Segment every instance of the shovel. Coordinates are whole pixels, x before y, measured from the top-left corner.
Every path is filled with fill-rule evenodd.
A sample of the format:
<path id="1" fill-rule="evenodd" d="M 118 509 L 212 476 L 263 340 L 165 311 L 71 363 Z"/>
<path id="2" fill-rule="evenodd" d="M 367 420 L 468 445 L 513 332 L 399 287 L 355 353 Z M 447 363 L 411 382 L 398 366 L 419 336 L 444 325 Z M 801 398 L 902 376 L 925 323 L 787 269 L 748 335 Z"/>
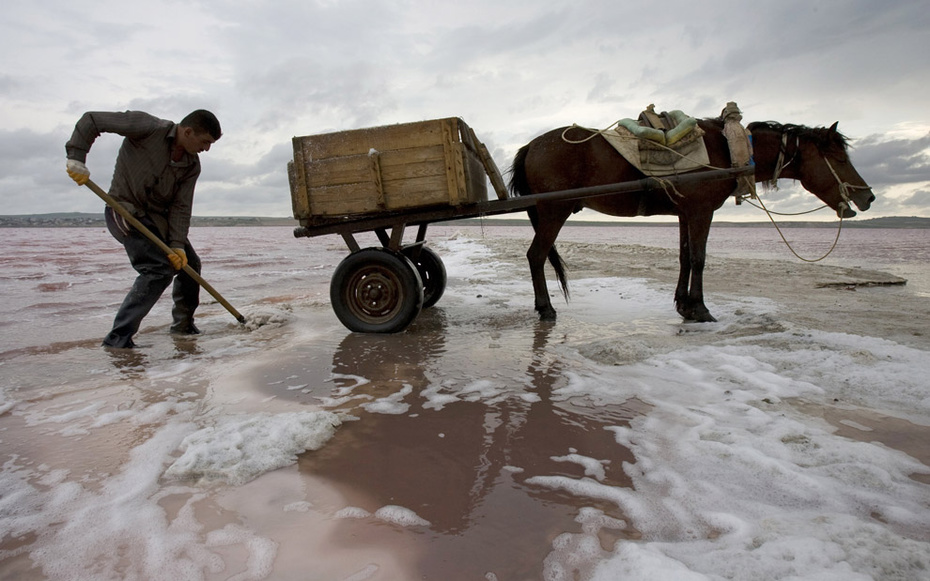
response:
<path id="1" fill-rule="evenodd" d="M 88 180 L 85 185 L 106 202 L 106 204 L 128 221 L 133 227 L 143 234 L 159 247 L 166 255 L 175 254 L 175 252 L 105 191 L 92 181 Z M 236 318 L 239 323 L 246 324 L 246 319 L 189 265 L 185 265 L 182 270 L 187 274 L 211 295 Z"/>

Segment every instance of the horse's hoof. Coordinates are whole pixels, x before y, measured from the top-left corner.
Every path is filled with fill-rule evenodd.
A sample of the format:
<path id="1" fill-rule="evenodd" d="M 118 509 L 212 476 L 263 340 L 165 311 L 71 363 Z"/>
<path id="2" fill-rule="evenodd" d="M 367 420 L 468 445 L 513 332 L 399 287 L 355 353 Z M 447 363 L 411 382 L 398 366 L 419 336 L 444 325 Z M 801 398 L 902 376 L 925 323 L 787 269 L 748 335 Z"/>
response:
<path id="1" fill-rule="evenodd" d="M 717 322 L 717 319 L 710 314 L 706 309 L 702 310 L 696 310 L 691 313 L 691 316 L 688 320 L 691 322 L 706 323 L 713 322 Z"/>
<path id="2" fill-rule="evenodd" d="M 538 309 L 539 313 L 539 321 L 555 321 L 557 317 L 555 309 L 551 308 L 545 309 Z"/>
<path id="3" fill-rule="evenodd" d="M 702 305 L 689 305 L 686 301 L 676 302 L 676 310 L 685 322 L 697 322 L 701 323 L 708 322 L 717 322 L 706 307 Z"/>

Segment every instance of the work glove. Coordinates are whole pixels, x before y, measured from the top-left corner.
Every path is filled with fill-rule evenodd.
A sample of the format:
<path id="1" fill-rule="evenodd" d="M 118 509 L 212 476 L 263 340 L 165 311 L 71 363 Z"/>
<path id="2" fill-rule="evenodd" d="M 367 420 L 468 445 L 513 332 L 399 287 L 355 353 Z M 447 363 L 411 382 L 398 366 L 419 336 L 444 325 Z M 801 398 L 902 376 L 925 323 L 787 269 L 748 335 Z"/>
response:
<path id="1" fill-rule="evenodd" d="M 84 163 L 76 160 L 67 159 L 66 170 L 69 176 L 80 186 L 81 186 L 87 183 L 90 177 L 90 172 Z"/>
<path id="2" fill-rule="evenodd" d="M 188 260 L 185 252 L 183 248 L 172 248 L 173 252 L 167 255 L 168 258 L 172 265 L 175 270 L 182 270 L 188 264 Z"/>

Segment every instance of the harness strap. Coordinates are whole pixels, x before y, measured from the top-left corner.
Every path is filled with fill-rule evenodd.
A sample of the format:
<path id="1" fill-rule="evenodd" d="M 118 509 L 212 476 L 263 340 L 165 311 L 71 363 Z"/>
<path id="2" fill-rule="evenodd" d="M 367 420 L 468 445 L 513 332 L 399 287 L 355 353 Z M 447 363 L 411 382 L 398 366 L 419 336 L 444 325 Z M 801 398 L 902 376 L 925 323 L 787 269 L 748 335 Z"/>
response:
<path id="1" fill-rule="evenodd" d="M 776 187 L 776 184 L 784 168 L 794 161 L 800 148 L 799 137 L 796 136 L 796 146 L 794 155 L 786 163 L 784 160 L 785 155 L 787 152 L 787 142 L 788 136 L 787 132 L 782 132 L 782 142 L 776 162 L 772 178 L 770 182 L 772 187 Z"/>

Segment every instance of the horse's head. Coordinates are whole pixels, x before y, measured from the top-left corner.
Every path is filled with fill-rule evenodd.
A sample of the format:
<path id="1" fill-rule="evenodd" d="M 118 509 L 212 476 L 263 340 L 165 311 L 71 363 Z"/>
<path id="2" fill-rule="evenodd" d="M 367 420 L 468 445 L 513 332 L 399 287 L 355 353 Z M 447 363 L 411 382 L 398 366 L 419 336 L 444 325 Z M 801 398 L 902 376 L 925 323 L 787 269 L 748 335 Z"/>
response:
<path id="1" fill-rule="evenodd" d="M 837 122 L 828 128 L 812 128 L 794 125 L 782 125 L 782 151 L 783 167 L 776 167 L 774 177 L 789 177 L 799 180 L 804 188 L 814 194 L 836 211 L 839 217 L 848 218 L 857 215 L 851 206 L 855 204 L 861 211 L 867 211 L 875 198 L 870 188 L 852 165 L 847 152 L 847 138 L 837 131 Z"/>

